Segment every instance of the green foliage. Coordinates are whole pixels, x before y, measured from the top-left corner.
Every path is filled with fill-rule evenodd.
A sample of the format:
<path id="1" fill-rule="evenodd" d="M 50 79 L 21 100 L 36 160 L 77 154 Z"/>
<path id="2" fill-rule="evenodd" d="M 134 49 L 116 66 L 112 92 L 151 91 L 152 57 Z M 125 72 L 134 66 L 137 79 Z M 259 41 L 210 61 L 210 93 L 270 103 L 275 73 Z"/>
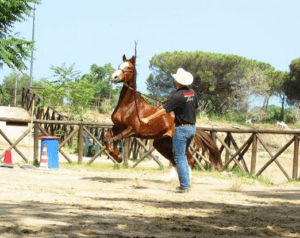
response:
<path id="1" fill-rule="evenodd" d="M 88 82 L 88 80 L 84 78 L 79 80 L 79 71 L 74 71 L 74 65 L 68 68 L 64 64 L 60 67 L 52 67 L 55 75 L 58 79 L 55 83 L 48 83 L 48 85 L 40 94 L 44 99 L 43 103 L 44 105 L 58 108 L 61 111 L 69 114 L 70 118 L 76 120 L 83 120 L 83 115 L 90 106 L 90 102 L 94 99 L 95 91 L 95 84 Z"/>
<path id="2" fill-rule="evenodd" d="M 16 81 L 17 79 L 17 101 L 16 99 L 17 104 L 20 104 L 22 99 L 22 88 L 30 85 L 30 76 L 26 74 L 23 74 L 13 70 L 10 75 L 9 75 L 4 78 L 2 86 L 5 91 L 7 98 L 3 101 L 1 102 L 5 104 L 5 105 L 14 103 L 15 91 Z M 47 83 L 47 79 L 43 79 L 39 81 L 33 81 L 33 86 L 37 86 L 42 87 L 46 85 Z M 33 92 L 37 93 L 37 89 Z"/>
<path id="3" fill-rule="evenodd" d="M 223 115 L 227 110 L 232 109 L 238 110 L 248 107 L 247 99 L 254 90 L 255 85 L 261 84 L 261 78 L 266 77 L 263 72 L 271 68 L 269 64 L 252 60 L 249 60 L 239 56 L 201 52 L 175 52 L 171 53 L 167 52 L 159 55 L 155 55 L 150 61 L 150 67 L 153 72 L 147 79 L 147 88 L 153 96 L 165 96 L 175 90 L 171 73 L 175 73 L 180 66 L 194 75 L 194 81 L 191 87 L 200 95 L 209 96 L 209 99 L 202 98 L 202 100 L 211 100 L 211 105 L 209 113 L 215 112 Z"/>
<path id="4" fill-rule="evenodd" d="M 105 99 L 101 105 L 101 111 L 105 113 L 106 113 L 110 112 L 113 108 L 112 101 L 111 99 Z"/>
<path id="5" fill-rule="evenodd" d="M 281 108 L 277 106 L 273 105 L 269 107 L 268 108 L 267 113 L 270 120 L 275 121 L 281 120 L 280 119 Z"/>
<path id="6" fill-rule="evenodd" d="M 287 123 L 297 123 L 298 120 L 296 114 L 294 112 L 294 108 L 287 108 L 289 109 L 285 109 L 284 112 L 284 118 L 283 120 Z"/>
<path id="7" fill-rule="evenodd" d="M 292 61 L 290 65 L 290 72 L 289 76 L 285 82 L 284 85 L 284 89 L 283 87 L 284 92 L 290 101 L 291 100 L 300 100 L 300 58 L 297 58 Z"/>
<path id="8" fill-rule="evenodd" d="M 267 186 L 272 186 L 275 184 L 268 179 L 261 176 L 256 176 L 252 174 L 247 173 L 243 173 L 238 167 L 233 168 L 229 168 L 225 170 L 228 172 L 232 172 L 235 176 L 236 177 L 242 179 L 243 182 L 245 183 L 249 183 L 249 179 L 257 181 L 261 184 Z"/>
<path id="9" fill-rule="evenodd" d="M 52 65 L 50 69 L 54 71 L 54 73 L 53 77 L 56 77 L 57 79 L 58 80 L 51 82 L 54 83 L 57 85 L 62 85 L 71 83 L 75 81 L 78 81 L 78 79 L 80 76 L 80 71 L 74 71 L 74 68 L 75 64 L 73 63 L 70 67 L 66 67 L 66 63 L 65 63 L 61 65 L 63 66 L 57 67 L 53 66 Z"/>
<path id="10" fill-rule="evenodd" d="M 274 124 L 278 121 L 281 121 L 281 107 L 273 105 L 271 105 L 266 112 L 260 109 L 249 111 L 245 111 L 229 110 L 224 114 L 213 113 L 208 117 L 212 121 L 220 121 L 235 122 L 241 124 L 243 124 L 252 128 L 253 124 L 245 124 L 246 120 L 251 119 L 253 123 L 259 123 L 263 124 L 267 123 Z M 300 119 L 300 112 L 299 107 L 293 106 L 295 107 L 284 109 L 284 117 L 282 121 L 288 124 L 294 124 L 295 129 L 300 127 L 299 117 Z"/>
<path id="11" fill-rule="evenodd" d="M 232 110 L 228 110 L 225 114 L 213 113 L 211 114 L 210 119 L 214 121 L 225 121 L 236 122 L 240 123 L 245 122 L 247 117 L 247 113 L 244 111 Z"/>
<path id="12" fill-rule="evenodd" d="M 119 97 L 119 93 L 120 89 L 118 88 L 116 89 L 112 89 L 112 91 L 111 98 L 105 99 L 102 101 L 100 109 L 101 112 L 108 113 L 115 109 L 117 106 Z"/>
<path id="13" fill-rule="evenodd" d="M 93 64 L 90 69 L 90 73 L 82 76 L 82 80 L 83 78 L 85 79 L 89 82 L 95 84 L 95 98 L 97 98 L 96 105 L 100 105 L 107 99 L 112 99 L 113 95 L 117 92 L 114 89 L 113 91 L 110 81 L 111 74 L 115 71 L 114 70 L 110 64 L 106 64 L 103 66 L 99 66 L 95 64 Z M 114 98 L 110 103 L 114 104 Z"/>
<path id="14" fill-rule="evenodd" d="M 114 163 L 113 168 L 113 169 L 118 170 L 122 169 L 121 168 L 121 164 L 117 163 Z"/>
<path id="15" fill-rule="evenodd" d="M 21 22 L 25 20 L 29 15 L 32 10 L 32 6 L 29 5 L 29 3 L 35 3 L 37 4 L 41 1 L 37 0 L 1 0 L 0 9 L 0 68 L 5 64 L 10 68 L 22 70 L 27 68 L 24 61 L 29 59 L 31 55 L 31 51 L 33 50 L 34 42 L 18 38 L 18 34 L 11 35 L 12 30 L 11 29 L 15 22 Z"/>
<path id="16" fill-rule="evenodd" d="M 1 87 L 0 90 L 0 103 L 5 105 L 9 104 L 9 103 L 11 100 L 11 96 L 7 93 L 6 89 Z"/>

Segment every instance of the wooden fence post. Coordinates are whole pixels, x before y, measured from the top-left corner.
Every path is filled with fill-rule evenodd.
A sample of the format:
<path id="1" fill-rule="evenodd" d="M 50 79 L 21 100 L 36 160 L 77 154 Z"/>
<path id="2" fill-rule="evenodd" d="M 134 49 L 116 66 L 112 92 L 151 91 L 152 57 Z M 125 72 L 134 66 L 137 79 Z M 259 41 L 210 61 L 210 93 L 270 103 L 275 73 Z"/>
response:
<path id="1" fill-rule="evenodd" d="M 79 125 L 78 138 L 78 164 L 81 165 L 83 160 L 83 142 L 84 144 L 83 139 L 83 124 L 81 124 Z"/>
<path id="2" fill-rule="evenodd" d="M 211 136 L 214 142 L 217 143 L 216 134 L 217 132 L 216 131 L 212 131 L 211 134 Z M 214 172 L 215 170 L 215 166 L 212 162 L 211 164 L 211 171 Z"/>
<path id="3" fill-rule="evenodd" d="M 124 142 L 124 162 L 123 160 L 124 165 L 128 165 L 129 155 L 130 139 L 131 138 L 126 138 Z"/>
<path id="4" fill-rule="evenodd" d="M 294 145 L 294 149 L 293 164 L 293 172 L 292 177 L 293 179 L 297 179 L 298 177 L 298 163 L 299 147 L 299 139 L 298 135 L 295 135 Z"/>
<path id="5" fill-rule="evenodd" d="M 73 146 L 73 135 L 68 142 L 69 149 L 70 148 L 74 147 Z M 70 126 L 70 135 L 74 130 L 74 126 Z"/>
<path id="6" fill-rule="evenodd" d="M 33 156 L 34 162 L 33 162 L 35 166 L 38 162 L 38 151 L 39 145 L 38 147 L 39 138 L 38 136 L 39 132 L 38 134 L 39 130 L 39 123 L 36 123 L 35 121 L 34 126 L 34 152 Z"/>
<path id="7" fill-rule="evenodd" d="M 253 133 L 253 137 L 252 150 L 251 161 L 251 165 L 250 172 L 253 174 L 255 174 L 256 164 L 257 147 L 257 137 L 256 133 Z"/>
<path id="8" fill-rule="evenodd" d="M 230 148 L 231 142 L 229 135 L 229 133 L 227 133 L 227 140 L 225 142 L 228 146 L 228 148 Z M 225 150 L 225 161 L 226 163 L 229 159 L 229 157 L 230 155 L 228 150 Z"/>

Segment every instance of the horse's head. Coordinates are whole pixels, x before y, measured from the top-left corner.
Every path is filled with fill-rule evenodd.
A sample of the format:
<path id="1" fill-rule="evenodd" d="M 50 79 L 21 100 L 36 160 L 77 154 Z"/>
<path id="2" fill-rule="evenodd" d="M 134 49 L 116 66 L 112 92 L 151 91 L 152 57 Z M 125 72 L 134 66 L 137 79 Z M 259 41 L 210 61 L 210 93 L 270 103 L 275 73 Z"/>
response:
<path id="1" fill-rule="evenodd" d="M 119 65 L 118 70 L 117 70 L 112 74 L 111 78 L 111 82 L 114 83 L 118 83 L 123 82 L 130 86 L 135 87 L 136 72 L 135 63 L 135 58 L 133 55 L 131 59 L 126 59 L 126 57 L 127 56 L 123 55 L 123 63 Z"/>

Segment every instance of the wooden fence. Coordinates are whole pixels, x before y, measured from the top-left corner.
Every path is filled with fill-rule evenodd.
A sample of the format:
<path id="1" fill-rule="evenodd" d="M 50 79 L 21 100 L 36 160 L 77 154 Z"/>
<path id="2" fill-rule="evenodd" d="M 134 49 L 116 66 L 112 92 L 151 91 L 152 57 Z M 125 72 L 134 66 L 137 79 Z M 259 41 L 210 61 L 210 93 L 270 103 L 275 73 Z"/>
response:
<path id="1" fill-rule="evenodd" d="M 259 176 L 274 162 L 288 180 L 294 179 L 298 179 L 299 143 L 299 138 L 300 130 L 289 131 L 285 130 L 256 130 L 250 129 L 246 130 L 238 129 L 231 129 L 201 128 L 212 135 L 212 137 L 219 145 L 224 165 L 223 169 L 230 167 L 237 167 L 245 173 L 250 173 Z M 70 161 L 69 157 L 62 151 L 62 147 L 67 143 L 72 144 L 73 137 L 77 134 L 78 138 L 78 163 L 81 164 L 83 155 L 83 132 L 86 132 L 90 138 L 94 143 L 99 146 L 99 151 L 91 159 L 88 163 L 92 163 L 101 153 L 106 153 L 108 157 L 115 162 L 113 158 L 106 152 L 103 146 L 103 138 L 108 129 L 113 125 L 108 123 L 78 122 L 70 121 L 69 118 L 58 111 L 54 108 L 41 106 L 42 99 L 38 94 L 34 94 L 29 87 L 24 87 L 22 94 L 22 107 L 32 113 L 34 119 L 33 123 L 34 133 L 34 160 L 37 160 L 38 144 L 38 134 L 47 135 L 60 135 L 60 152 L 69 163 Z M 124 145 L 124 150 L 123 154 L 125 163 L 128 163 L 128 157 L 139 158 L 133 166 L 137 166 L 145 157 L 152 157 L 160 167 L 162 164 L 153 153 L 155 150 L 152 146 L 151 140 L 141 140 L 137 138 L 130 138 L 122 142 Z M 267 142 L 263 140 L 263 134 L 282 135 L 289 135 L 293 137 L 274 154 Z M 279 161 L 279 156 L 283 154 L 293 143 L 292 172 L 288 173 Z M 189 147 L 200 169 L 205 171 L 210 163 L 202 152 L 193 147 Z M 260 153 L 266 152 L 271 157 L 261 168 L 257 168 L 258 152 L 258 147 L 259 143 L 263 149 Z M 238 145 L 237 141 L 233 136 L 237 134 L 243 134 L 248 137 L 242 145 Z M 246 152 L 251 153 L 250 158 L 250 164 L 245 161 Z M 21 121 L 15 122 L 7 120 L 5 117 L 6 123 L 22 123 Z M 14 148 L 18 140 L 12 144 L 10 149 Z M 0 130 L 0 134 L 4 137 L 3 132 Z M 0 121 L 5 119 L 0 118 Z M 29 124 L 29 121 L 24 122 Z"/>
<path id="2" fill-rule="evenodd" d="M 50 135 L 54 136 L 58 134 L 60 135 L 61 140 L 64 140 L 66 135 L 72 132 L 74 128 L 73 124 L 62 124 L 58 123 L 54 124 L 48 122 L 53 121 L 70 121 L 69 117 L 60 112 L 56 109 L 50 106 L 46 107 L 42 105 L 43 99 L 39 94 L 33 93 L 31 87 L 24 87 L 22 90 L 22 108 L 23 108 L 31 113 L 34 119 L 46 121 L 43 123 L 43 127 Z M 41 87 L 36 89 L 42 89 Z"/>
<path id="3" fill-rule="evenodd" d="M 34 140 L 33 147 L 33 158 L 35 162 L 38 162 L 39 140 L 40 136 L 50 136 L 49 129 L 51 127 L 45 128 L 45 125 L 51 124 L 62 127 L 65 126 L 71 126 L 75 129 L 64 135 L 65 140 L 60 140 L 59 147 L 59 151 L 64 158 L 69 162 L 72 162 L 68 155 L 61 149 L 75 136 L 77 136 L 78 153 L 78 164 L 82 163 L 84 148 L 84 131 L 92 141 L 97 145 L 99 149 L 94 156 L 90 159 L 89 164 L 93 163 L 100 155 L 104 153 L 114 162 L 116 162 L 112 156 L 105 150 L 103 139 L 107 131 L 112 127 L 112 123 L 102 123 L 70 121 L 55 121 L 33 120 L 33 125 L 30 125 L 31 121 L 26 119 L 13 119 L 0 117 L 0 121 L 5 121 L 7 126 L 22 125 L 24 126 L 29 125 L 28 129 L 13 143 L 9 140 L 8 136 L 0 129 L 0 133 L 3 137 L 10 145 L 5 151 L 14 149 L 27 163 L 28 159 L 15 147 L 33 130 L 33 136 Z M 142 140 L 138 138 L 129 138 L 123 141 L 125 154 L 124 162 L 128 164 L 128 159 L 131 154 L 136 158 L 141 157 L 134 165 L 134 167 L 142 161 L 145 157 L 150 156 L 157 162 L 160 167 L 164 165 L 151 153 L 155 150 L 149 146 L 150 140 Z M 4 153 L 0 156 L 0 160 L 4 157 Z M 140 154 L 141 149 L 146 153 Z"/>
<path id="4" fill-rule="evenodd" d="M 230 164 L 234 163 L 234 166 L 238 166 L 240 170 L 246 173 L 250 173 L 259 176 L 273 163 L 275 163 L 288 180 L 294 179 L 298 179 L 299 146 L 299 138 L 300 130 L 268 130 L 238 129 L 222 129 L 202 128 L 206 131 L 209 131 L 216 142 L 219 141 L 221 145 L 220 149 L 221 155 L 224 150 L 225 152 L 224 161 L 224 165 L 223 170 L 227 168 Z M 285 144 L 274 154 L 271 150 L 268 141 L 263 140 L 262 134 L 277 135 L 290 135 L 292 138 Z M 293 143 L 294 145 L 293 149 L 292 162 L 293 160 L 291 177 L 290 175 L 280 163 L 278 159 Z M 257 172 L 258 147 L 258 143 L 260 143 L 264 150 L 271 157 Z M 239 147 L 236 142 L 232 134 L 238 134 L 250 134 L 246 141 Z M 251 160 L 250 165 L 247 166 L 244 158 L 245 154 L 251 147 Z M 220 138 L 220 133 L 226 133 L 225 139 Z M 230 150 L 230 146 L 233 146 L 234 150 Z"/>
<path id="5" fill-rule="evenodd" d="M 250 173 L 259 176 L 274 162 L 280 170 L 288 180 L 294 179 L 298 179 L 299 143 L 299 138 L 300 130 L 290 131 L 284 130 L 254 130 L 250 129 L 244 130 L 240 129 L 200 128 L 211 134 L 212 138 L 220 145 L 219 149 L 221 153 L 223 162 L 223 170 L 229 167 L 238 167 L 243 173 Z M 107 130 L 111 128 L 112 124 L 108 123 L 83 122 L 71 121 L 57 121 L 33 120 L 33 125 L 28 128 L 15 142 L 11 142 L 8 136 L 3 133 L 0 129 L 0 133 L 10 146 L 4 150 L 15 150 L 25 161 L 29 160 L 16 148 L 17 144 L 29 134 L 33 128 L 34 139 L 33 148 L 33 157 L 34 161 L 38 162 L 39 140 L 39 135 L 49 136 L 49 128 L 45 128 L 45 124 L 52 124 L 56 126 L 71 126 L 75 129 L 64 135 L 64 139 L 59 142 L 59 152 L 68 162 L 72 162 L 68 155 L 63 151 L 63 147 L 76 135 L 78 139 L 78 162 L 80 165 L 83 161 L 84 141 L 84 137 L 83 133 L 86 132 L 89 137 L 99 148 L 96 154 L 87 162 L 91 164 L 104 153 L 114 162 L 117 162 L 106 152 L 103 142 L 104 135 L 106 134 Z M 163 167 L 162 163 L 154 154 L 155 149 L 152 145 L 151 140 L 142 140 L 138 138 L 128 138 L 122 142 L 124 146 L 123 157 L 123 162 L 127 165 L 129 157 L 139 159 L 131 166 L 136 167 L 143 159 L 151 157 L 158 165 Z M 262 134 L 283 135 L 290 135 L 292 138 L 275 153 L 272 153 L 267 141 L 263 141 Z M 190 150 L 198 165 L 205 172 L 210 164 L 207 155 L 203 154 L 201 150 L 191 146 Z M 293 144 L 292 163 L 292 170 L 290 174 L 279 161 L 279 156 Z M 259 142 L 264 149 L 264 152 L 268 153 L 270 158 L 262 167 L 257 169 L 258 154 L 262 152 L 257 150 Z M 22 124 L 26 123 L 30 124 L 31 120 L 0 118 L 0 121 L 5 121 L 7 125 Z M 248 137 L 242 145 L 238 145 L 237 140 L 233 137 L 237 134 L 243 134 Z M 251 153 L 251 159 L 250 164 L 246 162 L 245 158 L 246 152 Z M 4 156 L 4 152 L 0 157 L 1 160 Z"/>

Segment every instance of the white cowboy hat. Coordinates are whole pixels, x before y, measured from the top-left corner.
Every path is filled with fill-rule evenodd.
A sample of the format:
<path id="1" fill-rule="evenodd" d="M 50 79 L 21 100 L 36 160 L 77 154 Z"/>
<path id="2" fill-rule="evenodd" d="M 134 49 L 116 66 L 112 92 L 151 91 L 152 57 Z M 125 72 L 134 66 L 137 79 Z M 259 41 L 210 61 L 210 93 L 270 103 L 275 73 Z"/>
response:
<path id="1" fill-rule="evenodd" d="M 185 86 L 192 84 L 193 82 L 193 75 L 190 73 L 181 68 L 178 68 L 177 73 L 175 74 L 171 74 L 172 76 L 175 80 L 177 82 L 182 85 L 187 85 Z"/>

